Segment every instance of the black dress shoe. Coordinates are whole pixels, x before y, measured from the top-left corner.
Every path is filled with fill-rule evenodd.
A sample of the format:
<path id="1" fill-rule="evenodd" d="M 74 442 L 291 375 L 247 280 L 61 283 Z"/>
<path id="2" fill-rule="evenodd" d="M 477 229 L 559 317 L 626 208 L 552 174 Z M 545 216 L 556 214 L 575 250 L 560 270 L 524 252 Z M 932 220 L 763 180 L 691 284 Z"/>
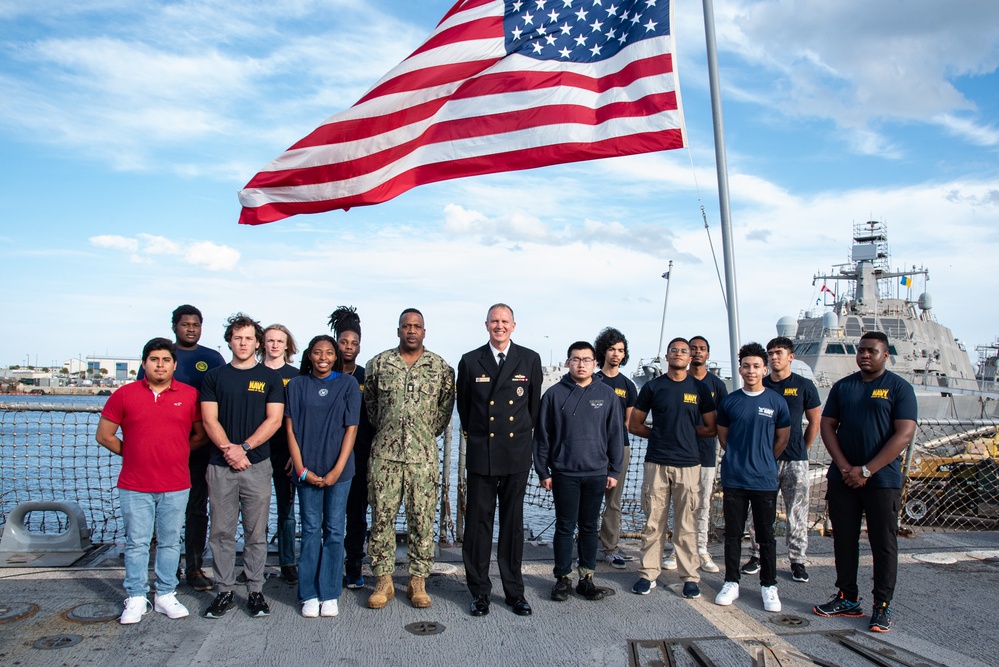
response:
<path id="1" fill-rule="evenodd" d="M 505 601 L 515 614 L 522 616 L 528 616 L 532 615 L 532 609 L 525 597 L 522 595 L 516 598 L 507 598 Z"/>
<path id="2" fill-rule="evenodd" d="M 480 595 L 475 596 L 470 606 L 470 614 L 473 616 L 484 616 L 489 614 L 490 608 L 490 599 L 488 595 Z"/>
<path id="3" fill-rule="evenodd" d="M 280 567 L 282 578 L 290 584 L 298 583 L 299 578 L 298 575 L 298 569 L 296 565 L 286 565 Z"/>

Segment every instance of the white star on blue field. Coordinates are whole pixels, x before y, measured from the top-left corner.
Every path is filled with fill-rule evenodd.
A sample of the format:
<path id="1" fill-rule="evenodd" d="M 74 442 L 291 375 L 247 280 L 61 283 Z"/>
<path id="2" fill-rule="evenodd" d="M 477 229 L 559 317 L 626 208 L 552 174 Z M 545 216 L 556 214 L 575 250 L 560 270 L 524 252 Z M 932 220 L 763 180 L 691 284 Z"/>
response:
<path id="1" fill-rule="evenodd" d="M 557 362 L 571 341 L 593 338 L 603 326 L 617 326 L 629 337 L 633 362 L 656 355 L 666 282 L 660 277 L 672 259 L 667 335 L 707 335 L 717 361 L 728 367 L 725 311 L 701 207 L 720 263 L 721 240 L 701 2 L 676 2 L 670 22 L 667 0 L 511 0 L 502 19 L 508 48 L 528 57 L 598 63 L 632 41 L 670 33 L 676 41 L 676 69 L 690 149 L 448 181 L 414 189 L 384 204 L 289 219 L 256 227 L 240 226 L 236 191 L 270 161 L 333 114 L 353 105 L 377 80 L 416 49 L 451 7 L 451 0 L 304 0 L 294 3 L 189 0 L 178 2 L 0 0 L 0 152 L 4 157 L 0 259 L 5 278 L 0 364 L 50 364 L 94 353 L 136 357 L 146 339 L 169 334 L 169 311 L 186 302 L 206 313 L 203 344 L 221 346 L 223 319 L 235 311 L 287 325 L 301 341 L 323 332 L 328 315 L 338 304 L 356 304 L 363 323 L 362 360 L 394 344 L 399 311 L 414 305 L 426 314 L 427 346 L 455 364 L 461 353 L 483 343 L 486 308 L 499 300 L 513 305 L 518 324 L 514 339 Z M 927 266 L 931 280 L 917 280 L 911 293 L 931 292 L 935 316 L 971 349 L 999 336 L 999 321 L 987 315 L 979 284 L 991 284 L 999 240 L 999 2 L 968 0 L 961 11 L 933 0 L 883 4 L 852 0 L 715 0 L 742 342 L 773 338 L 777 319 L 813 306 L 821 291 L 811 277 L 848 260 L 853 225 L 871 218 L 887 222 L 894 266 Z"/>

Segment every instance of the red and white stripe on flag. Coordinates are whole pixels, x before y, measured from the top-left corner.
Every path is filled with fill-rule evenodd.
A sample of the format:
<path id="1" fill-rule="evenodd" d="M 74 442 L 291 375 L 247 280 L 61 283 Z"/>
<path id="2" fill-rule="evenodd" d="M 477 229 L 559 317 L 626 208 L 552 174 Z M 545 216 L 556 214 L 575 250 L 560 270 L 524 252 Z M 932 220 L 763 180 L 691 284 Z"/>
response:
<path id="1" fill-rule="evenodd" d="M 418 185 L 461 177 L 678 148 L 687 145 L 674 66 L 670 0 L 458 0 L 423 45 L 379 81 L 351 108 L 335 115 L 255 175 L 238 195 L 242 206 L 240 224 L 263 224 L 301 213 L 314 213 L 384 202 Z"/>

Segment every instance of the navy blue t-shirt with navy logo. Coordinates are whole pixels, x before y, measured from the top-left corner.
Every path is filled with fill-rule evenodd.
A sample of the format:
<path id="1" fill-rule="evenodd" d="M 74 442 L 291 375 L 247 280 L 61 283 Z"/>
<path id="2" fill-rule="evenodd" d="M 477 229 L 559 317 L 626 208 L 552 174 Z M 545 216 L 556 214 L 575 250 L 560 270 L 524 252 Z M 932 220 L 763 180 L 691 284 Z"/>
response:
<path id="1" fill-rule="evenodd" d="M 866 383 L 859 371 L 836 382 L 831 389 L 822 416 L 838 420 L 837 435 L 841 451 L 851 466 L 865 466 L 884 446 L 895 433 L 894 421 L 899 420 L 917 420 L 918 411 L 917 400 L 912 386 L 898 375 L 888 371 Z M 901 461 L 896 457 L 891 463 L 873 474 L 865 485 L 877 488 L 902 488 Z M 830 467 L 826 477 L 831 480 L 842 480 L 842 474 L 834 462 Z"/>
<path id="2" fill-rule="evenodd" d="M 786 448 L 778 460 L 785 461 L 803 461 L 808 460 L 808 452 L 804 439 L 802 421 L 805 410 L 816 408 L 821 405 L 818 392 L 813 382 L 797 374 L 793 373 L 781 381 L 773 381 L 769 375 L 764 377 L 763 382 L 764 386 L 775 391 L 784 398 L 790 411 L 791 427 L 790 437 Z"/>
<path id="3" fill-rule="evenodd" d="M 708 386 L 688 375 L 682 381 L 674 381 L 667 375 L 662 375 L 645 384 L 640 391 L 634 408 L 640 412 L 651 413 L 653 420 L 645 461 L 662 465 L 678 467 L 700 466 L 700 456 L 695 427 L 701 423 L 701 415 L 716 410 Z"/>
<path id="4" fill-rule="evenodd" d="M 776 429 L 790 427 L 790 413 L 784 399 L 772 390 L 764 388 L 762 392 L 755 395 L 748 394 L 742 389 L 733 392 L 720 401 L 717 412 L 717 425 L 728 429 L 721 469 L 721 483 L 724 488 L 734 488 L 757 491 L 778 491 L 777 460 L 773 452 Z"/>

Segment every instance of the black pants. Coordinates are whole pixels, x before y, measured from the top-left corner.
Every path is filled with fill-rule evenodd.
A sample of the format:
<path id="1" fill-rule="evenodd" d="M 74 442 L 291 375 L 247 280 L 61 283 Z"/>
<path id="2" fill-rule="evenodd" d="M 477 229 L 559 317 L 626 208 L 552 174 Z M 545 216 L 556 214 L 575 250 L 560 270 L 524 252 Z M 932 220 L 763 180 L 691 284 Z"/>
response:
<path id="1" fill-rule="evenodd" d="M 866 485 L 860 488 L 852 488 L 839 480 L 828 480 L 827 498 L 833 531 L 835 563 L 837 576 L 836 585 L 848 599 L 858 599 L 859 542 L 862 519 L 866 516 L 868 537 L 873 557 L 873 593 L 875 604 L 882 602 L 890 603 L 893 597 L 897 573 L 897 531 L 901 489 L 877 488 Z"/>
<path id="2" fill-rule="evenodd" d="M 210 442 L 190 454 L 189 461 L 191 488 L 186 508 L 185 543 L 185 567 L 188 575 L 203 568 L 203 558 L 206 547 L 209 521 L 208 516 L 208 492 L 207 475 L 209 456 L 214 445 Z"/>
<path id="3" fill-rule="evenodd" d="M 505 596 L 509 599 L 524 595 L 523 577 L 521 572 L 524 539 L 523 520 L 523 506 L 529 471 L 507 475 L 495 476 L 481 475 L 469 472 L 467 476 L 466 521 L 463 539 L 462 551 L 468 589 L 473 596 L 491 594 L 491 584 L 489 575 L 494 519 L 498 500 L 499 512 L 499 533 L 497 547 L 497 561 Z"/>
<path id="4" fill-rule="evenodd" d="M 295 513 L 295 487 L 286 468 L 290 458 L 290 454 L 287 448 L 276 448 L 272 442 L 271 447 L 272 478 L 274 485 L 274 496 L 277 513 L 277 521 L 276 533 L 278 545 L 279 563 L 281 567 L 296 565 L 295 551 L 296 533 L 297 527 Z"/>
<path id="5" fill-rule="evenodd" d="M 355 472 L 348 495 L 346 507 L 346 531 L 344 540 L 345 558 L 346 566 L 352 569 L 360 570 L 365 555 L 364 546 L 368 528 L 367 518 L 368 508 L 368 457 L 366 453 L 359 457 L 355 450 Z"/>
<path id="6" fill-rule="evenodd" d="M 777 491 L 757 491 L 725 487 L 723 491 L 723 508 L 725 524 L 725 582 L 738 582 L 741 577 L 740 565 L 743 533 L 750 508 L 752 508 L 755 536 L 759 549 L 761 565 L 760 576 L 761 586 L 772 586 L 776 584 L 776 542 L 774 534 L 774 525 L 776 517 L 776 507 Z"/>

